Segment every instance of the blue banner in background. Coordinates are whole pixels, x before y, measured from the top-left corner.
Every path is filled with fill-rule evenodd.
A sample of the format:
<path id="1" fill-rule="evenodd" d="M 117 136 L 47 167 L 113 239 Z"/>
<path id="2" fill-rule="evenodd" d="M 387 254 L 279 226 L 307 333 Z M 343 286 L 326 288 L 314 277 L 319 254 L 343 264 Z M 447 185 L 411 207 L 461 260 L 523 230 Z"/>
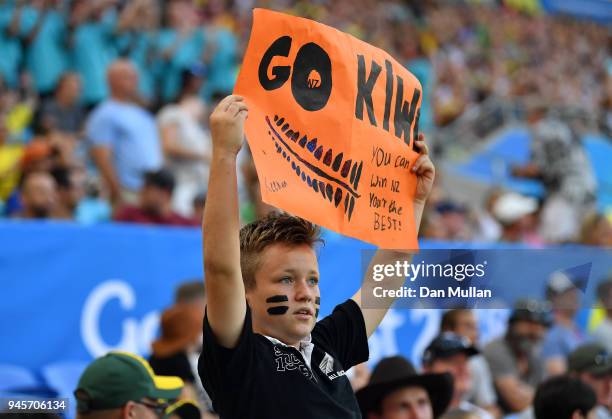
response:
<path id="1" fill-rule="evenodd" d="M 0 222 L 0 279 L 3 293 L 0 308 L 0 363 L 16 364 L 37 371 L 47 365 L 62 361 L 87 361 L 116 348 L 147 355 L 151 342 L 157 334 L 161 310 L 172 304 L 175 289 L 179 283 L 202 277 L 201 235 L 198 229 L 168 228 L 122 225 L 83 226 L 59 223 Z M 441 310 L 396 308 L 391 310 L 370 341 L 371 361 L 400 352 L 419 364 L 423 349 L 438 332 Z M 321 316 L 329 314 L 335 305 L 351 297 L 359 288 L 362 278 L 362 251 L 373 246 L 327 232 L 325 246 L 320 249 L 321 295 Z M 480 335 L 483 342 L 504 332 L 508 309 L 486 310 L 486 315 L 480 315 Z M 476 245 L 440 243 L 423 243 L 423 248 L 468 248 Z"/>
<path id="2" fill-rule="evenodd" d="M 612 22 L 612 0 L 540 0 L 541 6 L 550 14 L 572 15 L 579 18 L 591 19 L 603 23 L 608 23 Z"/>

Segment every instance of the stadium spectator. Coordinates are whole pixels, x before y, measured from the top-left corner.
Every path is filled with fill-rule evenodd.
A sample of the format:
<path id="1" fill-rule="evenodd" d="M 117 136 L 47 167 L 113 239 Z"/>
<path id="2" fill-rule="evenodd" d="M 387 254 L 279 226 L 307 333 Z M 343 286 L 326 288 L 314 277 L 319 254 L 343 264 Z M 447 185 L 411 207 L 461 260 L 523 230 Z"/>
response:
<path id="1" fill-rule="evenodd" d="M 545 336 L 542 346 L 542 357 L 545 364 L 546 374 L 550 376 L 566 373 L 567 369 L 566 360 L 569 354 L 585 340 L 585 336 L 576 323 L 575 318 L 580 306 L 580 297 L 581 291 L 577 288 L 579 280 L 571 281 L 569 272 L 555 271 L 549 278 L 546 290 L 546 298 L 551 303 L 554 323 Z"/>
<path id="2" fill-rule="evenodd" d="M 471 384 L 470 389 L 465 396 L 465 400 L 483 408 L 494 415 L 498 415 L 497 401 L 490 370 L 486 360 L 480 352 L 468 358 L 468 366 L 471 378 Z M 472 346 L 477 347 L 479 338 L 478 322 L 474 311 L 467 309 L 452 309 L 443 314 L 440 327 L 441 332 L 451 332 L 468 340 Z"/>
<path id="3" fill-rule="evenodd" d="M 597 296 L 605 312 L 605 316 L 602 321 L 592 333 L 592 337 L 598 342 L 605 347 L 608 352 L 612 353 L 612 273 L 608 278 L 600 283 L 597 288 Z"/>
<path id="4" fill-rule="evenodd" d="M 55 180 L 57 186 L 58 196 L 58 204 L 55 214 L 55 218 L 71 220 L 75 219 L 78 205 L 85 195 L 85 174 L 82 168 L 75 167 L 73 168 L 57 168 L 51 171 L 51 174 Z"/>
<path id="5" fill-rule="evenodd" d="M 440 202 L 436 207 L 436 213 L 440 216 L 439 220 L 444 230 L 446 231 L 445 238 L 452 241 L 467 241 L 471 239 L 472 233 L 468 224 L 466 214 L 467 211 L 465 207 L 449 201 Z"/>
<path id="6" fill-rule="evenodd" d="M 177 99 L 181 86 L 181 73 L 195 64 L 202 63 L 205 44 L 205 36 L 203 28 L 198 25 L 198 19 L 192 2 L 187 0 L 175 0 L 167 3 L 166 11 L 163 21 L 164 27 L 160 29 L 157 35 L 157 69 L 161 83 L 161 97 L 166 103 Z"/>
<path id="7" fill-rule="evenodd" d="M 9 138 L 13 141 L 25 141 L 31 138 L 31 125 L 36 108 L 39 102 L 39 96 L 34 89 L 32 78 L 25 72 L 21 74 L 19 79 L 20 83 L 19 89 L 7 89 L 0 79 L 0 111 L 4 116 L 4 122 L 9 134 Z"/>
<path id="8" fill-rule="evenodd" d="M 502 226 L 502 231 L 500 240 L 507 242 L 525 242 L 534 245 L 539 245 L 544 244 L 534 231 L 534 223 L 532 218 L 538 209 L 538 203 L 534 198 L 523 196 L 516 193 L 510 192 L 502 195 L 497 199 L 493 205 L 493 214 Z"/>
<path id="9" fill-rule="evenodd" d="M 534 403 L 535 419 L 595 419 L 595 414 L 594 409 L 597 401 L 595 393 L 589 386 L 577 379 L 566 376 L 557 376 L 549 379 L 539 385 L 535 394 Z"/>
<path id="10" fill-rule="evenodd" d="M 20 38 L 25 46 L 25 67 L 32 78 L 36 89 L 41 95 L 46 96 L 52 94 L 60 78 L 68 69 L 69 63 L 68 54 L 66 49 L 67 43 L 68 29 L 66 13 L 63 9 L 65 5 L 59 0 L 34 0 L 25 6 L 20 2 L 16 2 L 17 13 L 21 15 L 19 31 Z"/>
<path id="11" fill-rule="evenodd" d="M 188 281 L 181 284 L 176 288 L 174 302 L 176 306 L 193 306 L 198 310 L 200 319 L 204 318 L 204 313 L 206 302 L 206 298 L 204 282 L 201 278 L 193 281 Z M 198 398 L 199 404 L 205 411 L 205 418 L 207 414 L 212 418 L 213 413 L 212 402 L 209 396 L 206 392 L 196 372 L 194 382 L 195 388 Z M 196 352 L 192 352 L 189 360 L 193 371 L 197 371 L 197 353 L 201 351 L 201 344 Z"/>
<path id="12" fill-rule="evenodd" d="M 160 418 L 164 415 L 170 404 L 180 398 L 184 383 L 180 378 L 175 376 L 155 376 L 147 361 L 136 355 L 125 352 L 111 352 L 95 360 L 85 369 L 80 378 L 74 393 L 77 403 L 77 419 L 125 419 L 129 418 L 144 419 Z"/>
<path id="13" fill-rule="evenodd" d="M 162 164 L 162 152 L 156 124 L 153 116 L 144 109 L 137 105 L 138 74 L 134 66 L 127 60 L 117 60 L 109 67 L 107 75 L 111 97 L 96 107 L 87 122 L 86 135 L 91 144 L 92 156 L 110 192 L 111 200 L 117 206 L 124 204 L 135 204 L 138 200 L 138 193 L 143 184 L 143 176 L 145 172 L 159 169 Z"/>
<path id="14" fill-rule="evenodd" d="M 415 419 L 428 419 L 439 418 L 446 410 L 451 402 L 453 391 L 453 379 L 451 375 L 446 373 L 438 374 L 418 374 L 412 364 L 400 355 L 382 359 L 373 370 L 369 383 L 363 388 L 355 393 L 364 419 L 390 419 L 400 417 Z"/>
<path id="15" fill-rule="evenodd" d="M 69 135 L 75 137 L 81 133 L 85 119 L 86 113 L 84 108 L 79 102 L 81 91 L 81 84 L 79 75 L 73 72 L 69 72 L 62 75 L 54 92 L 54 96 L 42 102 L 37 115 L 37 123 L 41 132 L 46 132 L 57 131 L 65 135 Z"/>
<path id="16" fill-rule="evenodd" d="M 152 343 L 152 353 L 149 362 L 156 374 L 177 376 L 185 381 L 185 389 L 191 399 L 197 399 L 197 359 L 201 350 L 202 340 L 203 314 L 198 307 L 192 304 L 179 304 L 166 309 L 161 315 L 161 330 L 160 337 Z"/>
<path id="17" fill-rule="evenodd" d="M 596 343 L 589 343 L 579 347 L 569 355 L 567 362 L 568 366 L 569 375 L 577 378 L 592 388 L 595 392 L 597 397 L 596 419 L 608 419 L 612 417 L 611 413 L 612 405 L 612 358 L 604 346 Z"/>
<path id="18" fill-rule="evenodd" d="M 424 352 L 422 361 L 424 373 L 448 373 L 452 375 L 454 383 L 453 396 L 450 405 L 450 409 L 459 409 L 464 411 L 476 413 L 480 419 L 494 419 L 490 413 L 467 401 L 466 397 L 472 389 L 472 379 L 468 365 L 469 358 L 479 353 L 468 339 L 451 332 L 444 332 L 432 340 Z"/>
<path id="19" fill-rule="evenodd" d="M 542 210 L 541 233 L 547 242 L 563 242 L 576 239 L 579 232 L 582 215 L 594 207 L 597 185 L 589 159 L 579 138 L 571 131 L 570 127 L 560 120 L 547 116 L 548 106 L 543 103 L 541 98 L 532 98 L 528 103 L 528 111 L 527 120 L 531 128 L 533 137 L 531 162 L 527 166 L 513 168 L 514 175 L 541 179 L 546 189 L 546 199 Z M 564 223 L 558 223 L 561 218 Z"/>
<path id="20" fill-rule="evenodd" d="M 186 217 L 193 217 L 193 200 L 198 193 L 205 193 L 208 183 L 210 156 L 212 146 L 209 134 L 204 125 L 205 105 L 199 95 L 204 74 L 202 67 L 194 67 L 182 71 L 182 83 L 177 102 L 162 108 L 158 116 L 164 153 L 168 168 L 174 173 L 176 180 L 176 186 L 173 198 L 173 209 L 178 213 Z"/>
<path id="21" fill-rule="evenodd" d="M 25 174 L 23 179 L 20 196 L 20 200 L 22 207 L 21 211 L 15 215 L 15 218 L 32 219 L 48 219 L 53 217 L 57 210 L 58 199 L 57 192 L 57 186 L 53 178 L 48 172 L 42 171 L 35 171 Z"/>
<path id="22" fill-rule="evenodd" d="M 5 123 L 4 114 L 0 113 L 0 203 L 8 199 L 19 182 L 21 160 L 24 153 L 24 146 L 18 143 L 9 142 L 9 133 Z"/>
<path id="23" fill-rule="evenodd" d="M 209 201 L 205 210 L 203 239 L 208 306 L 204 324 L 203 352 L 199 359 L 199 373 L 221 416 L 244 417 L 254 407 L 261 416 L 282 417 L 290 404 L 294 417 L 326 417 L 359 416 L 359 407 L 344 370 L 368 360 L 368 340 L 393 302 L 385 299 L 378 310 L 362 310 L 361 289 L 322 320 L 317 321 L 320 295 L 316 252 L 313 247 L 319 242 L 319 229 L 310 222 L 287 214 L 273 214 L 239 229 L 236 175 L 236 159 L 244 138 L 243 126 L 249 109 L 240 96 L 227 96 L 215 109 L 210 119 L 214 153 L 209 184 Z M 421 133 L 415 143 L 421 154 L 413 170 L 417 175 L 415 201 L 415 225 L 419 225 L 425 202 L 433 183 L 435 171 Z M 234 403 L 236 391 L 246 384 L 240 374 L 249 370 L 256 385 L 251 384 L 241 404 Z M 379 262 L 409 258 L 409 254 L 377 252 L 370 267 Z M 292 392 L 284 392 L 285 399 L 279 405 L 277 389 L 289 385 Z M 363 289 L 372 289 L 376 283 L 366 274 Z M 269 306 L 273 300 L 284 305 L 278 309 Z M 280 278 L 272 272 L 285 272 Z M 320 368 L 307 368 L 310 362 Z M 240 240 L 225 240 L 228 236 Z"/>
<path id="24" fill-rule="evenodd" d="M 605 215 L 597 213 L 591 213 L 584 218 L 581 228 L 580 243 L 591 246 L 612 247 L 612 223 Z"/>
<path id="25" fill-rule="evenodd" d="M 174 178 L 171 172 L 165 169 L 152 172 L 147 172 L 144 176 L 144 185 L 140 193 L 140 201 L 139 206 L 126 206 L 119 209 L 114 216 L 115 221 L 149 224 L 154 224 L 178 226 L 187 226 L 200 225 L 193 220 L 184 217 L 172 211 L 171 202 L 174 185 Z"/>
<path id="26" fill-rule="evenodd" d="M 203 315 L 206 302 L 206 297 L 203 279 L 195 279 L 195 280 L 183 282 L 176 288 L 174 302 L 176 304 L 194 304 L 199 307 Z"/>
<path id="27" fill-rule="evenodd" d="M 117 57 L 117 51 L 115 45 L 115 36 L 119 34 L 124 27 L 120 27 L 114 0 L 103 0 L 94 2 L 83 0 L 76 0 L 70 4 L 69 24 L 71 29 L 69 38 L 70 54 L 74 69 L 80 74 L 83 84 L 83 93 L 81 100 L 87 107 L 92 107 L 108 97 L 108 88 L 106 80 L 106 69 Z M 122 21 L 126 25 L 130 23 Z"/>
<path id="28" fill-rule="evenodd" d="M 499 241 L 502 234 L 502 228 L 499 221 L 494 217 L 494 208 L 497 201 L 504 193 L 502 189 L 495 188 L 487 193 L 484 199 L 484 203 L 483 208 L 476 211 L 476 231 L 474 235 L 474 240 L 479 242 L 492 243 Z"/>
<path id="29" fill-rule="evenodd" d="M 523 411 L 531 405 L 535 389 L 544 377 L 542 361 L 537 352 L 537 347 L 541 343 L 550 320 L 547 312 L 543 305 L 535 301 L 518 301 L 508 320 L 508 327 L 505 335 L 495 339 L 485 346 L 483 353 L 489 365 L 497 393 L 499 407 L 506 413 Z"/>
<path id="30" fill-rule="evenodd" d="M 18 88 L 19 82 L 19 69 L 23 53 L 23 49 L 20 41 L 18 37 L 20 28 L 21 16 L 22 7 L 15 7 L 15 5 L 8 2 L 3 2 L 0 6 L 0 49 L 3 53 L 3 58 L 0 62 L 0 84 L 5 85 L 12 89 Z"/>

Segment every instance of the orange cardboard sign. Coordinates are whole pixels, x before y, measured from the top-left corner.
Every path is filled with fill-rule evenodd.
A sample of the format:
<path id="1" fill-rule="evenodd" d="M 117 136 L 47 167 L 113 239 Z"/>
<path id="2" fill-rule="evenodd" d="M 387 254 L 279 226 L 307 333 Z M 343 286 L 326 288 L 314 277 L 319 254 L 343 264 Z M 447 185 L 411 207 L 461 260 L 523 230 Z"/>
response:
<path id="1" fill-rule="evenodd" d="M 413 213 L 413 201 L 417 177 L 409 171 L 419 155 L 412 149 L 417 133 L 422 88 L 417 79 L 387 53 L 340 31 L 314 21 L 267 10 L 255 9 L 252 32 L 234 93 L 244 96 L 250 110 L 245 129 L 261 184 L 261 194 L 265 202 L 337 232 L 390 249 L 418 249 Z"/>

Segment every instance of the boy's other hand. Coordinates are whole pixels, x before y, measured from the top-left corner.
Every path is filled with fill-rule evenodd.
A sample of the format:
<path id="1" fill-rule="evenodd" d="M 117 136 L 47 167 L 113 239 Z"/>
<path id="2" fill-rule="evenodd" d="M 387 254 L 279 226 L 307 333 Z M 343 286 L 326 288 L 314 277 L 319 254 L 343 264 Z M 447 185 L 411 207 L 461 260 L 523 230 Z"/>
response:
<path id="1" fill-rule="evenodd" d="M 422 133 L 420 133 L 416 142 L 416 146 L 419 150 L 421 155 L 414 164 L 411 170 L 417 175 L 417 185 L 414 199 L 415 203 L 419 203 L 424 204 L 432 190 L 435 176 L 435 168 L 429 156 L 428 148 L 425 142 L 425 137 Z"/>
<path id="2" fill-rule="evenodd" d="M 235 156 L 239 151 L 242 145 L 244 134 L 244 122 L 248 114 L 248 108 L 243 97 L 235 95 L 231 95 L 224 98 L 217 106 L 210 117 L 210 126 L 213 145 L 213 153 L 228 153 Z"/>

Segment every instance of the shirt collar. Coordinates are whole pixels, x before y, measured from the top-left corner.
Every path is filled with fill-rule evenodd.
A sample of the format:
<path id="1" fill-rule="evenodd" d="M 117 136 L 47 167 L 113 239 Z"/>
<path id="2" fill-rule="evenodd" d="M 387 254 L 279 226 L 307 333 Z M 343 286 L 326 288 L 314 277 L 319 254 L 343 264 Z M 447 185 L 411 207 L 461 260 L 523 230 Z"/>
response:
<path id="1" fill-rule="evenodd" d="M 299 343 L 298 350 L 302 355 L 306 363 L 309 368 L 311 367 L 311 362 L 312 352 L 314 348 L 314 344 L 312 342 L 312 337 L 310 333 L 308 336 L 303 339 Z M 289 345 L 288 345 L 277 339 L 266 335 L 262 335 L 274 344 L 279 345 L 286 347 L 294 347 Z"/>

